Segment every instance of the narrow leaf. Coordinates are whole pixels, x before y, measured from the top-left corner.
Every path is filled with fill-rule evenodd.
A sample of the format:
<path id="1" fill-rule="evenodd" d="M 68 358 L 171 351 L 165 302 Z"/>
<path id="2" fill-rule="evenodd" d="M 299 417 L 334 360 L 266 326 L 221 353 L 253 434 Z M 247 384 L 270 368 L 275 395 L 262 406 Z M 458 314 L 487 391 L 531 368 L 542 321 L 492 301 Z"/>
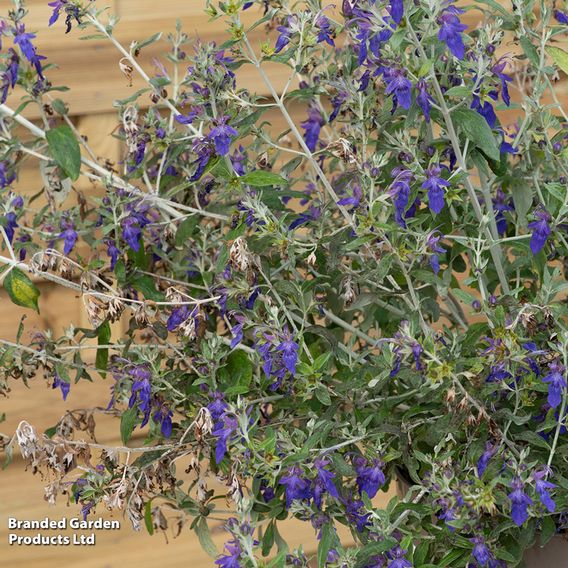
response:
<path id="1" fill-rule="evenodd" d="M 500 152 L 495 138 L 491 129 L 484 118 L 480 114 L 475 111 L 470 109 L 461 108 L 455 110 L 452 114 L 452 120 L 467 138 L 486 154 L 490 158 L 496 161 L 500 160 Z"/>
<path id="2" fill-rule="evenodd" d="M 261 187 L 277 185 L 287 185 L 287 180 L 279 175 L 272 172 L 268 172 L 261 170 L 256 170 L 238 178 L 240 182 L 255 187 Z"/>

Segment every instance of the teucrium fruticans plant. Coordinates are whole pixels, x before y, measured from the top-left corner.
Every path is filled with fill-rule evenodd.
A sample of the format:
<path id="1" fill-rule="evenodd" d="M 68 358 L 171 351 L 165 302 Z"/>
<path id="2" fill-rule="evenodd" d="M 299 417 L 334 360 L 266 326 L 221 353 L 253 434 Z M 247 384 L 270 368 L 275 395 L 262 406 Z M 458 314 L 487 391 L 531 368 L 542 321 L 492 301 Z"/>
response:
<path id="1" fill-rule="evenodd" d="M 567 348 L 565 285 L 568 215 L 568 121 L 554 86 L 568 72 L 567 13 L 562 2 L 513 1 L 513 10 L 489 0 L 462 6 L 425 0 L 345 0 L 341 6 L 282 0 L 207 2 L 203 9 L 228 27 L 225 44 L 202 43 L 177 28 L 154 76 L 140 65 L 140 53 L 160 35 L 124 47 L 114 36 L 116 20 L 93 2 L 55 0 L 50 23 L 114 43 L 125 82 L 141 76 L 147 87 L 116 103 L 124 156 L 117 165 L 100 158 L 78 134 L 68 109 L 49 80 L 49 63 L 36 50 L 22 1 L 1 21 L 2 47 L 0 161 L 3 286 L 14 304 L 41 311 L 42 299 L 34 281 L 50 280 L 81 296 L 92 327 L 69 326 L 64 336 L 19 330 L 16 342 L 1 341 L 2 391 L 41 372 L 74 408 L 82 403 L 73 396 L 76 381 L 105 378 L 111 388 L 108 408 L 70 410 L 56 426 L 41 435 L 25 420 L 14 435 L 1 437 L 8 456 L 16 444 L 35 470 L 50 470 L 49 501 L 64 492 L 81 505 L 85 516 L 106 508 L 123 510 L 135 527 L 151 531 L 190 524 L 219 566 L 305 566 L 309 553 L 289 550 L 277 529 L 291 515 L 311 526 L 319 542 L 313 563 L 332 567 L 516 566 L 538 536 L 543 544 L 568 523 Z M 14 192 L 20 163 L 33 160 L 42 175 L 44 205 Z M 123 448 L 105 447 L 94 440 L 96 418 L 101 411 L 119 417 Z M 221 522 L 230 534 L 224 552 L 214 550 L 208 524 Z M 383 508 L 376 508 L 372 499 L 398 479 L 404 489 Z M 239 83 L 240 71 L 255 67 L 261 95 Z M 83 176 L 105 191 L 77 191 L 73 184 Z M 36 125 L 25 118 L 27 108 L 36 104 L 43 119 Z M 340 524 L 349 527 L 354 541 L 336 535 Z M 129 442 L 134 433 L 145 438 L 144 446 Z M 6 105 L 20 93 L 20 107 Z M 187 466 L 190 482 L 177 476 Z M 212 489 L 216 477 L 227 489 Z"/>

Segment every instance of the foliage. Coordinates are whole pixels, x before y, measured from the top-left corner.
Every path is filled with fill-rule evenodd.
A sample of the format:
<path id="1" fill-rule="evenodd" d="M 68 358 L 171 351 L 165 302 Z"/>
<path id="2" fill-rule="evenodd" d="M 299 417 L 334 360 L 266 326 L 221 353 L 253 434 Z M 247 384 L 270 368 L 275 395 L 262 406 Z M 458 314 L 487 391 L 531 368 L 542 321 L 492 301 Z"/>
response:
<path id="1" fill-rule="evenodd" d="M 74 383 L 106 377 L 110 387 L 108 413 L 117 417 L 124 447 L 111 448 L 95 443 L 97 409 L 70 410 L 55 427 L 40 435 L 24 420 L 14 435 L 0 437 L 9 457 L 15 442 L 34 468 L 52 472 L 46 494 L 52 502 L 68 483 L 85 516 L 100 508 L 122 509 L 138 530 L 144 524 L 149 532 L 189 524 L 218 566 L 307 566 L 309 554 L 288 548 L 277 527 L 292 515 L 312 526 L 319 543 L 312 556 L 321 567 L 517 566 L 526 548 L 565 529 L 568 506 L 566 263 L 568 120 L 553 88 L 566 71 L 566 14 L 559 2 L 515 1 L 513 12 L 490 0 L 462 7 L 430 0 L 344 0 L 342 6 L 322 6 L 318 0 L 206 1 L 209 17 L 226 22 L 227 40 L 221 45 L 193 40 L 178 26 L 153 77 L 140 66 L 140 53 L 163 38 L 158 34 L 124 48 L 113 34 L 118 22 L 90 1 L 54 0 L 51 23 L 115 45 L 126 82 L 140 75 L 148 85 L 116 104 L 125 160 L 117 165 L 98 157 L 77 133 L 68 109 L 49 80 L 49 67 L 25 27 L 26 9 L 19 1 L 2 21 L 0 172 L 4 287 L 16 305 L 42 310 L 42 298 L 34 280 L 50 280 L 82 296 L 91 327 L 69 326 L 63 336 L 37 332 L 25 343 L 22 325 L 16 343 L 1 341 L 2 392 L 15 380 L 27 381 L 39 371 L 74 404 Z M 36 161 L 44 182 L 41 198 L 18 194 L 18 170 L 24 158 Z M 225 519 L 230 538 L 220 554 L 210 536 L 209 519 Z M 381 509 L 372 499 L 397 481 L 406 489 Z M 264 86 L 256 94 L 238 79 L 250 67 Z M 41 128 L 23 117 L 34 104 L 43 118 Z M 79 190 L 74 182 L 86 177 L 105 192 Z M 349 528 L 356 546 L 338 537 L 340 524 Z M 210 488 L 215 476 L 227 485 L 223 492 Z M 192 477 L 188 485 L 181 480 L 182 462 Z M 21 95 L 23 103 L 16 109 L 5 104 Z"/>

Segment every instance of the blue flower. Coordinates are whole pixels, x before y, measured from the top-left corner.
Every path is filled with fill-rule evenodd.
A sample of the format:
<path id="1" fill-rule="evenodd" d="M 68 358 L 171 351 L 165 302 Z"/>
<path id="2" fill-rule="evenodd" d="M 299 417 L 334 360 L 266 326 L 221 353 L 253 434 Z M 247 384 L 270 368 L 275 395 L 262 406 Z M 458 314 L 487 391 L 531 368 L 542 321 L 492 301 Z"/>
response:
<path id="1" fill-rule="evenodd" d="M 443 10 L 437 21 L 440 25 L 438 36 L 438 40 L 445 42 L 451 53 L 459 59 L 463 59 L 465 54 L 465 48 L 462 36 L 462 32 L 467 29 L 467 25 L 461 23 L 459 19 L 458 15 L 464 11 L 453 6 L 449 6 Z"/>
<path id="2" fill-rule="evenodd" d="M 311 152 L 315 152 L 319 138 L 321 127 L 324 123 L 324 121 L 320 111 L 315 105 L 311 105 L 308 111 L 308 119 L 300 124 L 305 131 L 304 138 L 306 145 Z"/>
<path id="3" fill-rule="evenodd" d="M 398 104 L 405 109 L 409 109 L 411 105 L 411 93 L 412 83 L 407 79 L 403 70 L 399 69 L 386 69 L 383 74 L 387 87 L 385 91 L 385 94 L 394 96 L 394 107 Z"/>
<path id="4" fill-rule="evenodd" d="M 220 392 L 213 392 L 213 401 L 206 406 L 210 413 L 213 420 L 216 421 L 224 414 L 228 407 L 227 403 L 224 400 L 224 394 Z"/>
<path id="5" fill-rule="evenodd" d="M 51 16 L 49 20 L 49 26 L 53 25 L 59 18 L 61 9 L 64 8 L 67 14 L 65 22 L 67 27 L 65 33 L 69 33 L 72 28 L 72 20 L 74 17 L 78 24 L 82 24 L 79 17 L 79 8 L 71 3 L 67 0 L 56 0 L 53 2 L 48 3 L 48 6 L 52 7 L 53 11 Z"/>
<path id="6" fill-rule="evenodd" d="M 356 456 L 354 459 L 354 466 L 357 473 L 356 481 L 360 494 L 365 492 L 371 500 L 375 496 L 379 488 L 385 484 L 385 476 L 382 470 L 383 462 L 378 459 L 373 460 L 370 464 L 363 456 Z"/>
<path id="7" fill-rule="evenodd" d="M 314 503 L 318 509 L 321 509 L 322 499 L 324 493 L 326 492 L 335 498 L 339 498 L 339 493 L 333 481 L 335 474 L 324 468 L 330 463 L 326 458 L 314 461 L 314 464 L 316 468 L 317 475 L 314 481 L 314 486 L 312 490 Z"/>
<path id="8" fill-rule="evenodd" d="M 434 165 L 426 171 L 427 179 L 423 182 L 422 187 L 423 189 L 427 189 L 430 209 L 436 214 L 440 213 L 444 206 L 444 187 L 448 187 L 450 185 L 448 181 L 440 177 L 441 167 Z"/>
<path id="9" fill-rule="evenodd" d="M 240 556 L 242 552 L 239 543 L 235 539 L 225 543 L 225 550 L 229 553 L 220 556 L 214 563 L 222 568 L 241 568 L 242 565 L 239 560 Z"/>
<path id="10" fill-rule="evenodd" d="M 507 211 L 512 211 L 513 209 L 512 205 L 509 204 L 504 193 L 500 187 L 496 192 L 496 196 L 492 200 L 493 205 L 493 209 L 495 212 L 495 217 L 497 228 L 498 234 L 501 236 L 505 235 L 508 226 L 506 218 L 504 214 Z"/>
<path id="11" fill-rule="evenodd" d="M 429 93 L 428 93 L 426 80 L 420 79 L 416 86 L 418 93 L 416 97 L 416 101 L 419 106 L 424 114 L 426 122 L 430 122 L 430 114 L 431 104 L 433 100 Z"/>
<path id="12" fill-rule="evenodd" d="M 355 183 L 352 189 L 352 196 L 350 197 L 343 198 L 337 202 L 338 205 L 345 206 L 350 205 L 355 208 L 359 206 L 362 195 L 362 191 L 359 184 Z"/>
<path id="13" fill-rule="evenodd" d="M 36 34 L 26 33 L 24 25 L 21 24 L 16 27 L 14 39 L 14 43 L 18 45 L 24 56 L 35 68 L 39 76 L 42 80 L 44 79 L 41 62 L 45 57 L 37 54 L 36 50 L 31 41 L 36 38 Z"/>
<path id="14" fill-rule="evenodd" d="M 4 229 L 9 242 L 11 243 L 13 241 L 15 230 L 19 225 L 18 225 L 16 213 L 12 212 L 8 212 L 5 217 Z"/>
<path id="15" fill-rule="evenodd" d="M 507 60 L 502 58 L 490 70 L 500 79 L 502 88 L 501 93 L 502 98 L 506 105 L 510 107 L 510 97 L 507 83 L 512 81 L 511 77 L 503 73 L 503 71 L 507 64 Z"/>
<path id="16" fill-rule="evenodd" d="M 407 551 L 402 549 L 399 545 L 393 550 L 389 554 L 393 556 L 392 560 L 388 563 L 388 568 L 412 568 L 412 564 L 404 557 Z"/>
<path id="17" fill-rule="evenodd" d="M 293 466 L 287 470 L 287 474 L 281 478 L 279 483 L 285 486 L 286 503 L 286 507 L 288 510 L 294 500 L 305 501 L 309 500 L 311 498 L 310 485 L 308 481 L 303 477 L 304 473 L 299 466 Z"/>
<path id="18" fill-rule="evenodd" d="M 62 232 L 58 237 L 64 239 L 64 249 L 63 251 L 65 255 L 69 255 L 75 245 L 78 238 L 78 235 L 74 228 L 74 224 L 70 221 L 62 222 Z"/>
<path id="19" fill-rule="evenodd" d="M 217 464 L 221 463 L 227 451 L 228 442 L 232 439 L 237 430 L 238 424 L 237 418 L 231 414 L 225 412 L 216 423 L 211 434 L 217 438 L 217 442 L 215 452 L 215 460 Z"/>
<path id="20" fill-rule="evenodd" d="M 404 14 L 404 7 L 403 0 L 391 0 L 389 12 L 392 19 L 398 25 L 401 21 Z"/>
<path id="21" fill-rule="evenodd" d="M 551 513 L 555 512 L 557 506 L 548 492 L 556 487 L 555 483 L 550 482 L 546 479 L 550 473 L 550 468 L 546 467 L 533 473 L 533 477 L 535 481 L 535 489 L 543 506 Z"/>
<path id="22" fill-rule="evenodd" d="M 120 251 L 116 246 L 115 240 L 110 239 L 106 241 L 107 247 L 107 255 L 111 258 L 110 267 L 113 271 L 115 267 L 120 255 Z"/>
<path id="23" fill-rule="evenodd" d="M 405 217 L 406 217 L 405 213 L 408 205 L 410 194 L 410 182 L 413 176 L 412 172 L 408 170 L 400 170 L 399 168 L 395 168 L 392 173 L 393 176 L 396 176 L 389 190 L 389 194 L 393 199 L 395 210 L 395 220 L 399 226 L 406 229 Z"/>
<path id="24" fill-rule="evenodd" d="M 298 358 L 298 354 L 299 346 L 291 337 L 287 337 L 276 349 L 282 353 L 282 358 L 284 365 L 291 375 L 295 375 L 296 371 L 296 366 Z"/>
<path id="25" fill-rule="evenodd" d="M 291 39 L 292 30 L 291 27 L 294 22 L 295 18 L 294 16 L 288 16 L 286 20 L 286 25 L 282 25 L 277 27 L 277 31 L 279 32 L 279 36 L 277 39 L 275 47 L 275 53 L 278 53 L 288 45 Z"/>
<path id="26" fill-rule="evenodd" d="M 497 450 L 496 446 L 490 442 L 486 442 L 485 449 L 477 463 L 477 474 L 478 478 L 482 477 L 491 459 L 495 454 Z"/>
<path id="27" fill-rule="evenodd" d="M 167 438 L 171 437 L 173 427 L 172 420 L 173 412 L 169 409 L 162 405 L 153 416 L 154 422 L 160 423 L 161 427 L 161 432 L 164 437 Z"/>
<path id="28" fill-rule="evenodd" d="M 555 18 L 559 23 L 568 25 L 568 14 L 558 9 L 554 10 L 554 16 Z"/>
<path id="29" fill-rule="evenodd" d="M 509 500 L 511 501 L 512 507 L 511 513 L 513 522 L 518 526 L 522 526 L 524 524 L 528 517 L 527 507 L 533 504 L 533 502 L 523 490 L 524 486 L 523 482 L 519 477 L 515 477 L 511 483 L 511 486 L 513 490 L 508 496 Z"/>
<path id="30" fill-rule="evenodd" d="M 439 257 L 438 255 L 446 252 L 446 249 L 445 249 L 439 245 L 439 241 L 444 237 L 439 231 L 433 231 L 427 238 L 426 244 L 429 250 L 433 253 L 430 258 L 430 264 L 435 274 L 438 274 L 440 269 L 439 261 Z"/>
<path id="31" fill-rule="evenodd" d="M 140 238 L 142 233 L 140 228 L 138 224 L 138 220 L 134 216 L 130 216 L 122 220 L 121 224 L 122 228 L 122 235 L 124 239 L 131 248 L 136 252 L 138 252 L 140 248 Z"/>
<path id="32" fill-rule="evenodd" d="M 470 539 L 470 541 L 475 544 L 472 551 L 472 555 L 480 566 L 484 567 L 489 563 L 492 558 L 492 554 L 486 545 L 483 537 L 475 537 Z"/>
<path id="33" fill-rule="evenodd" d="M 495 111 L 491 103 L 486 99 L 482 101 L 478 95 L 474 94 L 472 98 L 472 103 L 469 107 L 475 110 L 481 115 L 483 116 L 490 127 L 492 128 L 496 125 L 497 117 Z M 493 96 L 492 93 L 488 93 L 490 97 L 496 100 L 497 96 L 496 91 Z"/>
<path id="34" fill-rule="evenodd" d="M 222 116 L 216 120 L 216 125 L 210 132 L 207 137 L 209 139 L 213 141 L 217 153 L 221 156 L 225 156 L 228 154 L 231 141 L 231 137 L 234 137 L 238 135 L 238 131 L 227 124 L 228 116 Z"/>
<path id="35" fill-rule="evenodd" d="M 333 31 L 331 28 L 329 20 L 326 16 L 320 15 L 316 20 L 315 24 L 319 29 L 316 41 L 320 44 L 323 40 L 331 46 L 335 45 L 332 37 Z"/>
<path id="36" fill-rule="evenodd" d="M 549 225 L 551 218 L 547 211 L 541 209 L 535 212 L 535 217 L 538 219 L 528 224 L 528 228 L 533 230 L 530 242 L 530 246 L 531 250 L 534 255 L 538 254 L 542 249 L 551 233 L 551 229 Z"/>
<path id="37" fill-rule="evenodd" d="M 549 365 L 550 373 L 542 379 L 544 382 L 549 384 L 548 393 L 548 402 L 551 407 L 555 408 L 559 406 L 561 402 L 563 389 L 567 388 L 567 382 L 563 375 L 563 370 L 562 366 L 556 363 L 553 363 Z"/>
<path id="38" fill-rule="evenodd" d="M 54 389 L 59 387 L 61 391 L 64 402 L 65 401 L 70 391 L 70 383 L 62 379 L 56 371 L 54 381 L 52 387 Z"/>
<path id="39" fill-rule="evenodd" d="M 131 376 L 135 379 L 132 384 L 131 389 L 131 395 L 129 400 L 128 407 L 131 408 L 137 405 L 139 409 L 144 415 L 141 427 L 147 424 L 151 410 L 151 386 L 150 382 L 151 374 L 149 370 L 144 366 L 135 366 L 130 372 Z"/>
<path id="40" fill-rule="evenodd" d="M 173 309 L 167 321 L 166 326 L 168 331 L 172 332 L 176 330 L 179 326 L 187 320 L 190 314 L 191 310 L 190 306 L 186 305 L 182 305 Z"/>

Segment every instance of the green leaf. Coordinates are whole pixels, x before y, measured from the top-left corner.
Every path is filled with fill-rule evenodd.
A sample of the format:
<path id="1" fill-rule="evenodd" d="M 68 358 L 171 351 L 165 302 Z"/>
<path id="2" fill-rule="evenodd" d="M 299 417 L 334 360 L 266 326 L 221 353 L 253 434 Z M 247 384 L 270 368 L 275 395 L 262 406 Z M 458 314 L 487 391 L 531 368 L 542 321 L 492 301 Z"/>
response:
<path id="1" fill-rule="evenodd" d="M 206 519 L 203 517 L 201 517 L 195 526 L 195 530 L 197 534 L 200 544 L 204 551 L 212 557 L 216 558 L 218 554 L 216 547 L 211 537 L 209 528 Z"/>
<path id="2" fill-rule="evenodd" d="M 545 547 L 551 538 L 555 535 L 557 530 L 556 525 L 552 517 L 548 516 L 543 519 L 541 526 L 540 539 L 540 548 Z"/>
<path id="3" fill-rule="evenodd" d="M 492 131 L 486 121 L 480 114 L 473 110 L 464 108 L 458 108 L 451 115 L 453 121 L 466 137 L 480 149 L 490 158 L 496 161 L 500 161 L 500 151 Z"/>
<path id="4" fill-rule="evenodd" d="M 224 381 L 231 387 L 248 387 L 251 382 L 253 374 L 253 366 L 246 352 L 236 348 L 227 358 L 227 364 L 223 369 Z"/>
<path id="5" fill-rule="evenodd" d="M 54 129 L 51 129 L 46 132 L 46 137 L 51 154 L 53 158 L 58 165 L 65 173 L 70 178 L 74 181 L 78 179 L 80 171 L 81 161 L 81 154 L 79 144 L 75 135 L 69 126 L 63 125 Z"/>
<path id="6" fill-rule="evenodd" d="M 108 348 L 103 348 L 101 349 L 97 349 L 95 364 L 100 373 L 103 378 L 105 377 L 108 364 L 109 352 Z M 98 334 L 98 345 L 108 345 L 111 337 L 111 330 L 109 322 L 107 320 L 97 328 Z"/>
<path id="7" fill-rule="evenodd" d="M 274 522 L 270 522 L 268 526 L 262 540 L 262 554 L 265 558 L 269 554 L 274 544 Z"/>
<path id="8" fill-rule="evenodd" d="M 138 418 L 138 410 L 135 405 L 127 410 L 122 414 L 120 427 L 121 437 L 123 444 L 126 445 L 130 439 Z"/>
<path id="9" fill-rule="evenodd" d="M 19 269 L 14 267 L 6 276 L 4 280 L 3 285 L 13 303 L 20 306 L 33 309 L 39 313 L 38 300 L 40 292 L 33 282 L 29 278 L 26 274 Z"/>
<path id="10" fill-rule="evenodd" d="M 154 531 L 153 523 L 152 518 L 152 502 L 151 500 L 146 502 L 145 507 L 145 513 L 144 517 L 145 525 L 147 530 L 150 535 L 153 535 Z"/>
<path id="11" fill-rule="evenodd" d="M 335 536 L 335 532 L 332 523 L 326 523 L 323 527 L 321 533 L 321 537 L 320 541 L 318 545 L 317 556 L 318 561 L 317 566 L 322 567 L 326 566 L 327 562 L 328 552 L 332 547 L 332 543 Z"/>
<path id="12" fill-rule="evenodd" d="M 240 182 L 255 187 L 261 187 L 277 185 L 287 185 L 288 181 L 279 175 L 272 172 L 268 172 L 261 170 L 256 170 L 238 178 Z"/>
<path id="13" fill-rule="evenodd" d="M 559 67 L 564 73 L 568 74 L 568 52 L 567 52 L 560 48 L 552 46 L 548 46 L 544 49 L 553 60 L 557 67 Z"/>
<path id="14" fill-rule="evenodd" d="M 175 236 L 175 245 L 178 247 L 189 244 L 186 242 L 192 234 L 197 225 L 199 221 L 199 217 L 196 215 L 186 218 L 178 227 Z"/>
<path id="15" fill-rule="evenodd" d="M 143 294 L 146 299 L 154 301 L 163 301 L 165 297 L 164 294 L 157 290 L 156 289 L 153 278 L 148 275 L 138 275 L 132 282 L 132 286 L 137 290 Z"/>
<path id="16" fill-rule="evenodd" d="M 386 537 L 385 539 L 379 542 L 373 542 L 360 549 L 357 555 L 356 568 L 361 568 L 367 564 L 367 563 L 372 557 L 383 553 L 397 545 L 397 541 L 390 537 Z"/>

